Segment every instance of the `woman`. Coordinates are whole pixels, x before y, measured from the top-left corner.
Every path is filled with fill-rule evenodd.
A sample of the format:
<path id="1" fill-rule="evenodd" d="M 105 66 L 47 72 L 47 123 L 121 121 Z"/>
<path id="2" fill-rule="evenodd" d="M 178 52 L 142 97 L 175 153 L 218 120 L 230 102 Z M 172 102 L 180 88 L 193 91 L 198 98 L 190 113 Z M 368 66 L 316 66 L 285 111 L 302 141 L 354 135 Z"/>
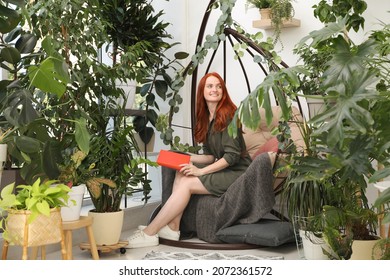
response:
<path id="1" fill-rule="evenodd" d="M 220 197 L 226 190 L 246 169 L 250 165 L 251 160 L 247 152 L 241 132 L 237 133 L 239 137 L 233 138 L 228 134 L 227 128 L 237 108 L 230 98 L 224 81 L 218 73 L 208 73 L 200 80 L 197 91 L 196 112 L 195 141 L 203 144 L 203 155 L 191 155 L 191 164 L 185 164 L 176 174 L 171 195 L 158 214 L 148 226 L 140 226 L 138 230 L 128 238 L 129 248 L 135 248 L 158 245 L 158 237 L 173 240 L 179 240 L 180 236 L 179 226 L 182 215 L 193 194 L 215 195 Z"/>

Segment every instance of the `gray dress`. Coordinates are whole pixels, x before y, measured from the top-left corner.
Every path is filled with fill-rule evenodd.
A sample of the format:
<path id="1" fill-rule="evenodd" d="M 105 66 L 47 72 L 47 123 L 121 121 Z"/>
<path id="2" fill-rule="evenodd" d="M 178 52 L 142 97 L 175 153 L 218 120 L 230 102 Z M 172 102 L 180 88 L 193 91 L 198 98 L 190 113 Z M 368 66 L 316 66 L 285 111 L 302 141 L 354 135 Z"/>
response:
<path id="1" fill-rule="evenodd" d="M 222 170 L 201 176 L 198 177 L 208 191 L 212 194 L 218 196 L 222 195 L 227 189 L 238 177 L 244 173 L 251 162 L 251 158 L 247 152 L 244 140 L 241 131 L 239 131 L 236 138 L 232 138 L 228 133 L 227 128 L 221 132 L 215 132 L 213 128 L 214 126 L 214 119 L 210 124 L 208 130 L 207 139 L 203 146 L 204 154 L 210 155 L 210 154 L 214 156 L 216 160 L 223 158 L 226 160 L 229 166 Z"/>

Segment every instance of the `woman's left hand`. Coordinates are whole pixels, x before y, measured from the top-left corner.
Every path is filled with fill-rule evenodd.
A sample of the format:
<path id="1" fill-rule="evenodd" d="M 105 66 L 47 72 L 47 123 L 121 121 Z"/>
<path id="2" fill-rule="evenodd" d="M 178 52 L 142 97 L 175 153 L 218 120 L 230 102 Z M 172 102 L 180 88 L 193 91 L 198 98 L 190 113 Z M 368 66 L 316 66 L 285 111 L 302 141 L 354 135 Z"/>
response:
<path id="1" fill-rule="evenodd" d="M 182 167 L 179 172 L 186 176 L 201 176 L 202 174 L 201 169 L 198 168 L 191 163 L 189 164 L 183 164 Z"/>

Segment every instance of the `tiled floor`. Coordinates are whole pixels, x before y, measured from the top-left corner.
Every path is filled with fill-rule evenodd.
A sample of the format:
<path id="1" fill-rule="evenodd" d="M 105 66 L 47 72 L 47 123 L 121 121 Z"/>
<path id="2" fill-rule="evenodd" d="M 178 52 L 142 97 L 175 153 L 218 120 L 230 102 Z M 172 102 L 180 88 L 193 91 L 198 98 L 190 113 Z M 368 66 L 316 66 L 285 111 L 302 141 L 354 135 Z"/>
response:
<path id="1" fill-rule="evenodd" d="M 142 260 L 147 253 L 153 251 L 158 251 L 175 252 L 180 251 L 205 253 L 210 251 L 202 249 L 191 249 L 175 247 L 159 244 L 161 245 L 146 248 L 132 249 L 126 249 L 125 253 L 121 255 L 120 250 L 116 250 L 109 253 L 100 253 L 100 260 Z M 218 252 L 228 255 L 230 254 L 235 255 L 241 254 L 242 255 L 269 256 L 283 256 L 287 260 L 296 260 L 300 259 L 295 242 L 278 247 L 259 248 L 242 250 L 224 250 Z M 74 260 L 91 260 L 91 253 L 87 250 L 81 250 L 79 246 L 75 245 L 73 248 L 73 256 Z M 47 255 L 47 259 L 52 259 L 57 260 L 61 259 L 60 252 L 55 252 Z M 133 230 L 124 232 L 122 236 L 124 240 Z M 200 241 L 198 240 L 189 240 L 192 241 Z"/>

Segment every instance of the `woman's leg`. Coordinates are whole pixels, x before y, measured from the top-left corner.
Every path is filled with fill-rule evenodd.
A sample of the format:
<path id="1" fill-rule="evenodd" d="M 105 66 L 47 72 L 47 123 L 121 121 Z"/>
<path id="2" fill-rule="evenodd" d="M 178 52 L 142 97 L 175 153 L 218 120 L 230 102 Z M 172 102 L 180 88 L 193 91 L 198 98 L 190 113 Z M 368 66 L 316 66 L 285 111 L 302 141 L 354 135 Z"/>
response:
<path id="1" fill-rule="evenodd" d="M 190 177 L 185 176 L 177 172 L 171 195 L 157 215 L 151 222 L 143 231 L 148 235 L 152 235 L 157 234 L 160 229 L 166 225 L 169 225 L 171 229 L 177 231 L 179 228 L 181 218 L 184 210 L 188 204 L 192 194 L 210 194 L 197 177 L 189 176 Z"/>
<path id="2" fill-rule="evenodd" d="M 169 222 L 168 225 L 169 228 L 174 231 L 179 231 L 181 219 L 184 212 L 184 209 L 183 211 Z M 177 172 L 176 173 L 175 180 L 174 180 L 172 189 L 172 193 L 174 193 L 177 189 L 181 185 L 180 182 L 183 176 L 181 173 Z"/>

